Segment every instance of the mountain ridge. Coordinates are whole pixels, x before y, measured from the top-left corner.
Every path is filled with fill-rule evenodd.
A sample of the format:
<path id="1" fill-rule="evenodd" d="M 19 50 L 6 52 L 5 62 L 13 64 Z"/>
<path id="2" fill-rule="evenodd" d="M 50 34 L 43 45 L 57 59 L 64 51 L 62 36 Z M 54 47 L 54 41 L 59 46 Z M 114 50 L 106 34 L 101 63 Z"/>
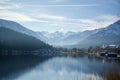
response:
<path id="1" fill-rule="evenodd" d="M 35 32 L 26 28 L 18 23 L 13 21 L 6 20 L 0 19 L 0 27 L 5 26 L 3 27 L 9 28 L 18 32 L 20 32 L 34 37 L 47 43 L 54 46 L 59 46 L 63 47 L 68 46 L 72 46 L 72 44 L 75 48 L 76 46 L 74 45 L 78 45 L 78 44 L 82 46 L 83 46 L 83 42 L 84 44 L 86 40 L 86 44 L 85 45 L 90 44 L 88 43 L 91 39 L 92 42 L 91 38 L 95 39 L 94 35 L 95 37 L 96 35 L 96 39 L 100 39 L 100 37 L 102 37 L 107 38 L 107 36 L 109 36 L 106 40 L 110 42 L 111 41 L 107 40 L 111 38 L 110 37 L 112 37 L 112 35 L 114 39 L 114 35 L 118 35 L 115 37 L 118 37 L 119 37 L 120 33 L 120 20 L 116 21 L 115 23 L 111 24 L 108 26 L 107 27 L 93 30 L 88 30 L 81 32 L 72 32 L 64 33 L 57 31 L 53 33 L 45 32 L 41 31 L 43 32 Z M 119 39 L 118 38 L 115 39 L 118 39 L 117 41 L 119 42 Z M 96 40 L 95 41 L 96 43 Z"/>
<path id="2" fill-rule="evenodd" d="M 105 28 L 104 28 L 100 31 L 96 33 L 91 35 L 85 39 L 81 41 L 75 45 L 73 46 L 76 47 L 81 47 L 82 45 L 83 49 L 85 47 L 89 48 L 87 47 L 94 46 L 99 46 L 113 44 L 117 44 L 118 45 L 119 44 L 120 46 L 120 20 L 118 20 L 118 21 L 112 24 Z"/>
<path id="3" fill-rule="evenodd" d="M 9 49 L 13 50 L 11 49 L 15 50 L 13 49 L 21 50 L 19 49 L 24 50 L 24 49 L 27 50 L 32 50 L 46 48 L 50 48 L 52 47 L 42 41 L 40 41 L 40 40 L 36 38 L 22 33 L 15 31 L 14 30 L 3 27 L 0 27 L 0 49 Z"/>

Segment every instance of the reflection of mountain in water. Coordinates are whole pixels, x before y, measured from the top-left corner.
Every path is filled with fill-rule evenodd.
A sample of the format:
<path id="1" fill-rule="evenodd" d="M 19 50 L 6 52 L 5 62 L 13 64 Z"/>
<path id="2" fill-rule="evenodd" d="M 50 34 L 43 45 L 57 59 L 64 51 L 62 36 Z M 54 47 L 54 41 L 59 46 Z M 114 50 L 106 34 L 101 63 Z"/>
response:
<path id="1" fill-rule="evenodd" d="M 26 59 L 27 61 L 25 61 L 24 64 L 22 63 L 25 59 L 22 60 L 23 61 L 18 60 L 17 59 L 14 63 L 18 62 L 18 66 L 20 66 L 19 62 L 20 63 L 23 64 L 23 68 L 25 64 L 27 66 L 27 67 L 22 70 L 21 74 L 14 78 L 13 80 L 40 80 L 38 79 L 45 80 L 58 80 L 56 79 L 61 80 L 92 80 L 90 79 L 95 80 L 102 80 L 101 76 L 99 74 L 103 69 L 104 71 L 109 69 L 109 68 L 114 66 L 119 68 L 120 66 L 120 65 L 115 62 L 106 62 L 106 60 L 103 64 L 102 60 L 94 57 L 90 57 L 88 58 L 87 56 L 82 56 L 84 57 L 71 58 L 73 57 L 59 57 L 49 59 L 51 58 L 48 59 L 50 60 L 45 61 L 39 58 L 36 58 L 36 61 L 34 57 L 32 61 L 32 59 L 31 60 L 30 59 L 31 58 Z M 34 63 L 35 66 L 29 67 L 28 66 L 29 65 L 33 64 Z M 29 59 L 32 63 L 28 63 L 27 62 L 28 60 L 29 62 Z M 39 64 L 39 60 L 40 62 L 44 61 L 44 62 Z M 90 58 L 92 58 L 92 61 L 89 59 Z M 19 57 L 18 59 L 20 59 Z"/>
<path id="2" fill-rule="evenodd" d="M 0 80 L 3 78 L 9 78 L 9 75 L 11 80 L 11 75 L 15 74 L 15 76 L 12 76 L 13 78 L 17 76 L 18 75 L 20 75 L 20 73 L 24 74 L 22 73 L 33 68 L 39 64 L 43 62 L 49 58 L 45 57 L 47 58 L 43 57 L 45 58 L 41 57 L 35 56 L 30 56 L 26 55 L 28 56 L 0 56 Z M 5 80 L 7 79 L 2 79 Z"/>

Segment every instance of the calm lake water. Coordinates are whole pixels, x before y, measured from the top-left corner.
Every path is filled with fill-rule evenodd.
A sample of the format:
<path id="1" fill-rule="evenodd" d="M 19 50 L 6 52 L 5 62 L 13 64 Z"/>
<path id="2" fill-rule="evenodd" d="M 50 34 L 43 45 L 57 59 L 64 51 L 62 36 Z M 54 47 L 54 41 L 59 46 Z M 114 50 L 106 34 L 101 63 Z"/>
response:
<path id="1" fill-rule="evenodd" d="M 88 56 L 86 55 L 87 56 L 75 57 L 59 57 L 49 58 L 45 58 L 34 56 L 10 56 L 6 57 L 1 56 L 0 59 L 0 80 L 102 80 L 102 77 L 99 75 L 103 72 L 107 72 L 110 68 L 114 67 L 119 69 L 120 67 L 120 63 L 116 60 L 100 59 L 102 58 Z"/>

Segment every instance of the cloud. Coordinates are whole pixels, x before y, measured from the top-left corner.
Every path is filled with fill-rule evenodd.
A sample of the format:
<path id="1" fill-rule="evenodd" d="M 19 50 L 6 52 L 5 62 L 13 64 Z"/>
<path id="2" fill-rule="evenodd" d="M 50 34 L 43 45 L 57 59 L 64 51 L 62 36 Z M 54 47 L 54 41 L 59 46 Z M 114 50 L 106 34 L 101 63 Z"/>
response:
<path id="1" fill-rule="evenodd" d="M 66 19 L 66 18 L 62 16 L 58 16 L 46 14 L 38 14 L 38 15 L 34 17 L 41 19 L 45 19 L 50 20 L 48 19 L 57 20 L 62 20 Z"/>
<path id="2" fill-rule="evenodd" d="M 111 15 L 104 15 L 100 16 L 95 17 L 97 18 L 89 19 L 78 19 L 79 23 L 78 21 L 79 24 L 77 24 L 78 28 L 80 24 L 83 28 L 81 29 L 86 30 L 91 30 L 100 28 L 104 28 L 110 25 L 111 24 L 112 24 L 117 21 L 120 20 L 120 17 L 119 16 Z"/>
<path id="3" fill-rule="evenodd" d="M 30 14 L 28 15 L 21 13 L 5 10 L 1 10 L 0 13 L 0 18 L 6 19 L 9 20 L 17 21 L 22 22 L 27 22 L 36 23 L 34 22 L 41 24 L 41 26 L 54 27 L 59 28 L 57 29 L 61 29 L 59 30 L 63 32 L 72 31 L 78 31 L 91 30 L 101 28 L 107 27 L 109 25 L 115 22 L 120 19 L 120 17 L 119 16 L 111 15 L 106 15 L 96 16 L 95 18 L 91 19 L 86 19 L 78 18 L 80 19 L 69 18 L 64 16 L 60 16 L 47 14 L 37 13 L 39 14 L 34 14 L 30 15 Z"/>
<path id="4" fill-rule="evenodd" d="M 61 28 L 57 31 L 64 33 L 65 35 L 68 31 L 66 29 L 62 28 Z"/>
<path id="5" fill-rule="evenodd" d="M 95 7 L 101 5 L 99 4 L 81 4 L 77 5 L 73 4 L 64 4 L 69 1 L 67 0 L 51 0 L 46 2 L 50 2 L 51 3 L 47 3 L 50 5 L 45 4 L 41 5 L 35 5 L 34 3 L 32 4 L 25 4 L 24 2 L 20 3 L 11 2 L 13 1 L 11 0 L 0 0 L 0 18 L 10 20 L 16 21 L 22 23 L 30 22 L 30 24 L 34 23 L 34 24 L 36 23 L 40 25 L 37 25 L 38 27 L 41 26 L 49 28 L 54 27 L 55 29 L 53 30 L 60 29 L 58 30 L 63 32 L 70 31 L 78 31 L 91 30 L 105 27 L 115 22 L 120 19 L 120 17 L 115 15 L 107 15 L 109 14 L 103 15 L 101 13 L 101 16 L 95 16 L 91 19 L 80 18 L 76 19 L 77 18 L 71 18 L 71 16 L 67 17 L 69 15 L 65 16 L 60 16 L 65 14 L 64 13 L 63 11 L 63 14 L 59 15 L 49 14 L 49 9 L 48 11 L 46 9 L 50 7 L 56 7 L 54 8 L 59 7 L 63 8 L 65 7 L 69 8 L 73 7 L 77 8 L 76 7 L 80 8 L 78 7 L 87 7 L 87 8 L 91 7 Z M 40 6 L 40 9 L 42 9 L 43 9 L 43 12 L 42 11 L 36 13 L 32 12 L 33 10 L 28 10 L 28 8 L 31 9 L 39 9 Z M 45 13 L 44 14 L 44 10 L 46 10 L 45 12 L 47 11 L 47 13 Z M 63 4 L 59 4 L 57 3 L 65 3 Z M 32 13 L 30 13 L 28 14 L 29 11 Z M 77 16 L 79 17 L 79 15 L 74 15 Z M 28 12 L 25 11 L 27 9 Z M 24 12 L 20 12 L 20 11 L 24 11 Z M 68 11 L 67 13 L 69 14 Z M 90 14 L 86 15 L 87 16 Z M 31 26 L 33 26 L 32 24 Z M 34 29 L 33 27 L 32 29 Z M 41 12 L 43 13 L 41 13 L 40 12 Z"/>
<path id="6" fill-rule="evenodd" d="M 47 14 L 39 13 L 30 13 L 32 14 L 23 13 L 25 14 L 17 12 L 13 9 L 22 8 L 20 7 L 24 6 L 19 3 L 11 3 L 10 0 L 1 0 L 0 3 L 0 18 L 6 19 L 9 20 L 24 22 L 36 22 L 41 24 L 41 26 L 45 26 L 45 25 L 49 27 L 49 26 L 52 27 L 58 27 L 59 30 L 60 28 L 62 32 L 65 32 L 70 30 L 71 31 L 78 31 L 91 30 L 105 27 L 111 24 L 120 19 L 120 17 L 119 17 L 115 15 L 106 15 L 96 16 L 95 18 L 91 19 L 83 19 L 81 18 L 77 19 L 64 16 L 56 15 Z M 98 6 L 97 4 L 89 4 L 85 5 L 35 5 L 37 6 L 33 5 L 27 5 L 25 6 L 40 7 L 83 7 Z M 14 10 L 11 10 L 12 9 Z"/>
<path id="7" fill-rule="evenodd" d="M 67 4 L 69 5 L 26 5 L 24 6 L 33 7 L 92 7 L 99 6 L 99 4 L 89 4 L 77 5 L 71 5 Z"/>
<path id="8" fill-rule="evenodd" d="M 11 1 L 9 0 L 0 0 L 0 3 L 5 3 Z"/>
<path id="9" fill-rule="evenodd" d="M 106 15 L 98 16 L 92 19 L 74 19 L 61 16 L 56 16 L 50 15 L 48 16 L 47 14 L 47 17 L 43 16 L 45 17 L 42 17 L 42 19 L 39 20 L 41 20 L 44 18 L 46 18 L 47 22 L 48 23 L 44 23 L 49 25 L 47 26 L 60 27 L 58 28 L 62 29 L 62 31 L 66 31 L 64 32 L 71 30 L 72 32 L 72 28 L 74 32 L 75 30 L 78 31 L 91 30 L 95 29 L 102 28 L 106 27 L 120 19 L 120 17 L 119 16 L 111 15 Z"/>
<path id="10" fill-rule="evenodd" d="M 19 3 L 15 3 L 9 2 L 12 0 L 0 0 L 0 10 L 13 9 L 15 9 L 23 7 L 23 5 Z"/>
<path id="11" fill-rule="evenodd" d="M 0 18 L 9 20 L 18 21 L 37 21 L 37 19 L 32 18 L 26 15 L 15 12 L 10 11 L 6 10 L 2 10 L 1 12 L 0 10 Z"/>
<path id="12" fill-rule="evenodd" d="M 118 15 L 102 15 L 98 17 L 99 19 L 104 20 L 119 20 L 120 18 Z"/>
<path id="13" fill-rule="evenodd" d="M 96 16 L 95 18 L 91 19 L 85 19 L 79 18 L 81 19 L 75 19 L 62 16 L 58 16 L 46 14 L 43 15 L 41 14 L 35 17 L 39 20 L 38 21 L 40 20 L 44 22 L 42 22 L 44 27 L 44 24 L 48 26 L 56 27 L 61 30 L 65 32 L 70 30 L 71 31 L 78 31 L 91 30 L 95 29 L 102 28 L 106 27 L 120 19 L 120 18 L 119 16 L 111 15 L 106 15 Z"/>
<path id="14" fill-rule="evenodd" d="M 66 2 L 68 0 L 51 0 L 48 2 L 57 3 Z"/>

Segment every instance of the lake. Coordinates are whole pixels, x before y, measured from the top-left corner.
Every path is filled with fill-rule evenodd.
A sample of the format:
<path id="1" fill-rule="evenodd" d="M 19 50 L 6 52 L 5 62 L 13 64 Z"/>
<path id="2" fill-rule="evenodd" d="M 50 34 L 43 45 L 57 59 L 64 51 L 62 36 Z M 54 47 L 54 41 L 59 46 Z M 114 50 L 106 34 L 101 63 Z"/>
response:
<path id="1" fill-rule="evenodd" d="M 46 58 L 35 56 L 0 56 L 0 80 L 102 80 L 101 73 L 106 72 L 111 68 L 120 68 L 120 64 L 118 60 L 102 59 L 98 57 L 89 56 L 85 55 L 86 56 L 76 57 L 54 57 L 50 58 L 46 57 Z"/>

